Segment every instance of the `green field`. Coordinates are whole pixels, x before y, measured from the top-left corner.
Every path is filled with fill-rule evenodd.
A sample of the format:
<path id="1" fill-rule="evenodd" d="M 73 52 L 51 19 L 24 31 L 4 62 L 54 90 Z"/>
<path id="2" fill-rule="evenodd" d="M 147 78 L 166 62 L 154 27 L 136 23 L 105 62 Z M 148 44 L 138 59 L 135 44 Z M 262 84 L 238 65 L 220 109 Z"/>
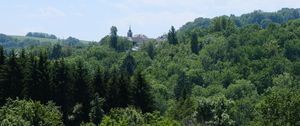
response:
<path id="1" fill-rule="evenodd" d="M 22 41 L 26 39 L 30 39 L 37 40 L 43 43 L 44 42 L 57 43 L 62 41 L 65 39 L 51 39 L 45 38 L 31 37 L 26 36 L 14 35 L 8 35 L 11 37 L 18 40 L 18 41 Z M 92 41 L 80 40 L 81 43 L 88 43 Z"/>

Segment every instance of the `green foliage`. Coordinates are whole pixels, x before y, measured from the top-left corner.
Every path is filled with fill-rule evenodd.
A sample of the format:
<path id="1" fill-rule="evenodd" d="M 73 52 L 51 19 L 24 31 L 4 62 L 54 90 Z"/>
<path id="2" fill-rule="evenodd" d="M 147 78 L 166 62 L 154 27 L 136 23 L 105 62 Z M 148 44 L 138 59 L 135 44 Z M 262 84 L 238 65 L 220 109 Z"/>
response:
<path id="1" fill-rule="evenodd" d="M 94 100 L 91 101 L 90 105 L 91 107 L 89 115 L 90 119 L 90 121 L 94 123 L 95 124 L 99 124 L 101 122 L 104 115 L 104 110 L 102 108 L 104 101 L 104 99 L 103 98 L 99 98 L 99 95 L 96 93 Z"/>
<path id="2" fill-rule="evenodd" d="M 226 97 L 230 99 L 237 100 L 242 99 L 248 97 L 256 96 L 257 94 L 255 87 L 250 81 L 244 80 L 237 80 L 236 82 L 228 87 L 226 91 Z"/>
<path id="3" fill-rule="evenodd" d="M 71 125 L 77 125 L 81 124 L 84 117 L 83 118 L 84 114 L 82 108 L 83 110 L 83 105 L 79 103 L 76 103 L 73 107 L 71 111 L 68 116 L 68 121 L 67 119 L 68 123 L 66 124 Z"/>
<path id="4" fill-rule="evenodd" d="M 179 76 L 176 84 L 174 90 L 175 98 L 178 100 L 182 98 L 183 99 L 185 99 L 190 96 L 191 90 L 192 90 L 192 86 L 190 82 L 189 83 L 187 77 L 185 73 L 181 72 Z"/>
<path id="5" fill-rule="evenodd" d="M 191 43 L 191 49 L 193 53 L 198 54 L 199 50 L 198 42 L 197 38 L 198 39 L 196 35 L 197 34 L 192 34 Z"/>
<path id="6" fill-rule="evenodd" d="M 143 49 L 140 49 L 144 51 L 147 52 L 148 56 L 152 59 L 153 59 L 156 53 L 155 47 L 155 43 L 151 41 L 149 42 L 143 43 L 142 47 L 141 48 Z"/>
<path id="7" fill-rule="evenodd" d="M 71 84 L 70 74 L 68 66 L 63 58 L 58 61 L 55 61 L 53 65 L 51 76 L 51 89 L 52 99 L 57 105 L 61 106 L 61 108 L 63 115 L 63 119 L 66 120 L 67 120 L 68 111 L 70 110 L 71 106 L 71 101 L 70 96 L 72 96 L 71 89 L 69 88 Z"/>
<path id="8" fill-rule="evenodd" d="M 176 120 L 180 120 L 181 124 L 186 125 L 190 125 L 194 123 L 195 123 L 195 121 L 196 107 L 195 99 L 189 97 L 185 99 L 181 99 L 176 102 L 175 105 L 174 105 L 170 107 L 168 113 L 166 114 Z"/>
<path id="9" fill-rule="evenodd" d="M 283 24 L 289 21 L 290 20 L 298 19 L 300 16 L 299 9 L 295 9 L 283 8 L 282 9 L 276 12 L 264 12 L 260 10 L 255 11 L 250 13 L 241 15 L 242 16 L 237 16 L 231 15 L 230 18 L 232 18 L 232 19 L 237 26 L 241 27 L 253 24 L 257 24 L 262 27 L 265 28 L 270 24 L 273 23 Z M 183 26 L 179 31 L 190 31 L 194 29 L 199 28 L 204 29 L 202 28 L 207 28 L 212 25 L 212 19 L 205 18 L 201 18 L 201 17 L 196 19 L 192 22 L 189 22 L 184 25 Z"/>
<path id="10" fill-rule="evenodd" d="M 117 27 L 113 26 L 111 27 L 110 40 L 109 46 L 112 48 L 117 49 L 117 36 L 118 38 L 117 31 Z"/>
<path id="11" fill-rule="evenodd" d="M 137 72 L 134 77 L 134 82 L 133 82 L 135 86 L 134 87 L 133 92 L 134 98 L 133 98 L 135 103 L 134 104 L 134 105 L 142 110 L 142 112 L 151 112 L 155 109 L 154 106 L 153 96 L 152 94 L 150 85 L 147 83 L 142 73 L 138 72 Z"/>
<path id="12" fill-rule="evenodd" d="M 125 37 L 117 36 L 117 27 L 112 27 L 110 35 L 104 37 L 100 42 L 86 43 L 71 37 L 66 40 L 50 40 L 45 38 L 8 36 L 0 34 L 0 44 L 4 46 L 0 50 L 0 105 L 3 105 L 7 98 L 18 98 L 30 99 L 45 103 L 51 100 L 55 102 L 61 109 L 64 125 L 159 125 L 285 125 L 299 125 L 299 116 L 295 113 L 299 113 L 299 67 L 299 55 L 300 20 L 289 20 L 299 17 L 299 9 L 283 9 L 275 13 L 267 13 L 260 11 L 238 17 L 233 15 L 217 17 L 212 19 L 196 19 L 194 23 L 190 23 L 177 31 L 172 26 L 167 38 L 160 37 L 169 41 L 161 41 L 153 40 L 144 42 L 139 51 L 131 51 L 133 43 Z M 33 45 L 32 47 L 21 49 L 10 49 L 10 47 L 27 47 Z M 48 44 L 41 44 L 48 41 Z"/>
<path id="13" fill-rule="evenodd" d="M 254 85 L 249 81 L 245 80 L 237 80 L 236 82 L 228 87 L 225 93 L 227 98 L 230 99 L 235 100 L 234 108 L 233 106 L 232 109 L 232 119 L 235 120 L 235 124 L 238 125 L 246 125 L 250 123 L 250 121 L 254 119 L 256 113 L 255 112 L 255 104 L 257 101 L 258 95 Z"/>
<path id="14" fill-rule="evenodd" d="M 136 68 L 136 62 L 134 57 L 129 53 L 128 53 L 124 59 L 121 67 L 122 68 L 122 72 L 123 70 L 127 75 L 131 76 L 133 75 Z"/>
<path id="15" fill-rule="evenodd" d="M 227 100 L 224 96 L 219 96 L 215 97 L 212 97 L 208 99 L 203 99 L 199 100 L 198 106 L 197 109 L 196 118 L 198 122 L 204 125 L 222 125 L 220 126 L 234 125 L 234 121 L 231 116 L 230 113 L 231 105 L 232 107 L 233 103 L 231 100 Z"/>
<path id="16" fill-rule="evenodd" d="M 217 17 L 212 20 L 212 30 L 216 32 L 225 31 L 225 35 L 229 36 L 227 35 L 230 34 L 229 32 L 234 32 L 234 26 L 235 28 L 233 21 L 232 22 L 231 18 L 224 16 L 220 17 Z"/>
<path id="17" fill-rule="evenodd" d="M 289 59 L 293 61 L 294 61 L 300 58 L 299 55 L 300 57 L 300 40 L 298 39 L 296 40 L 288 41 L 285 45 L 285 56 Z"/>
<path id="18" fill-rule="evenodd" d="M 192 29 L 199 28 L 203 29 L 204 28 L 208 28 L 211 24 L 211 19 L 199 17 L 200 18 L 196 18 L 193 22 L 189 22 L 184 25 L 180 28 L 180 31 L 191 31 Z"/>
<path id="19" fill-rule="evenodd" d="M 126 51 L 131 50 L 133 46 L 133 42 L 129 40 L 128 39 L 128 38 L 120 36 L 118 36 L 117 32 L 117 28 L 114 26 L 112 26 L 111 30 L 111 34 L 108 36 L 106 36 L 100 40 L 101 45 L 109 46 L 111 48 L 115 51 L 119 52 L 123 52 Z"/>
<path id="20" fill-rule="evenodd" d="M 299 108 L 300 101 L 299 96 L 299 90 L 295 89 L 283 88 L 271 88 L 268 93 L 258 105 L 257 108 L 260 115 L 261 116 L 257 116 L 256 120 L 259 124 L 266 125 L 273 125 L 277 126 L 282 125 L 298 125 L 300 124 L 299 119 Z"/>
<path id="21" fill-rule="evenodd" d="M 52 51 L 51 58 L 56 59 L 60 58 L 62 55 L 62 46 L 58 44 L 55 44 L 53 47 Z"/>
<path id="22" fill-rule="evenodd" d="M 51 34 L 44 33 L 34 32 L 30 32 L 26 34 L 26 36 L 31 37 L 45 38 L 53 39 L 57 39 L 57 37 L 55 35 Z"/>
<path id="23" fill-rule="evenodd" d="M 133 126 L 137 125 L 144 126 L 174 126 L 179 125 L 177 122 L 168 118 L 160 116 L 159 115 L 158 113 L 150 114 L 152 113 L 147 113 L 143 114 L 139 111 L 134 109 L 135 108 L 127 108 L 123 109 L 112 109 L 108 116 L 105 116 L 100 126 Z"/>
<path id="24" fill-rule="evenodd" d="M 0 65 L 3 65 L 5 61 L 5 59 L 4 50 L 2 46 L 0 46 Z"/>
<path id="25" fill-rule="evenodd" d="M 0 82 L 2 88 L 3 94 L 2 100 L 4 100 L 9 97 L 14 98 L 22 96 L 22 91 L 23 85 L 22 80 L 24 79 L 24 75 L 22 72 L 23 69 L 22 68 L 18 61 L 16 52 L 14 51 L 16 50 L 12 50 L 10 53 L 8 60 L 7 58 L 7 63 L 2 66 L 1 65 Z"/>
<path id="26" fill-rule="evenodd" d="M 62 115 L 58 109 L 54 104 L 50 102 L 46 105 L 42 105 L 41 103 L 32 101 L 32 100 L 27 101 L 25 100 L 14 100 L 8 99 L 5 105 L 1 107 L 0 112 L 0 125 L 18 126 L 22 125 L 23 126 L 30 126 L 34 125 L 38 126 L 63 126 L 62 117 Z"/>
<path id="27" fill-rule="evenodd" d="M 108 74 L 106 71 L 104 71 L 98 67 L 96 71 L 95 72 L 93 80 L 93 84 L 94 92 L 98 93 L 99 96 L 105 98 L 103 97 L 107 97 L 108 89 L 108 85 L 106 83 L 107 81 L 105 77 L 109 75 L 105 75 Z"/>
<path id="28" fill-rule="evenodd" d="M 176 35 L 176 32 L 174 26 L 172 26 L 168 34 L 168 42 L 171 44 L 176 45 L 178 42 Z"/>
<path id="29" fill-rule="evenodd" d="M 72 37 L 68 37 L 67 39 L 63 41 L 64 44 L 72 46 L 76 45 L 80 43 L 80 40 L 76 38 Z"/>
<path id="30" fill-rule="evenodd" d="M 88 78 L 88 71 L 84 65 L 84 62 L 81 60 L 79 60 L 76 65 L 74 79 L 74 85 L 73 89 L 74 97 L 76 103 L 82 104 L 82 119 L 85 121 L 89 120 L 88 119 L 89 105 L 91 97 L 89 86 Z"/>

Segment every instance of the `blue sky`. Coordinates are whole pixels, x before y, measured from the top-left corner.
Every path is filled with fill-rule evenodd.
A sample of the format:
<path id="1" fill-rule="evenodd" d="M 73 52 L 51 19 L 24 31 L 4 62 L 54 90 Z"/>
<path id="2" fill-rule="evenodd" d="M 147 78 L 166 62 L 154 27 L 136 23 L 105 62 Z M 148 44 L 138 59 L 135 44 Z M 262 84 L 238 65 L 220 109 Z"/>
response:
<path id="1" fill-rule="evenodd" d="M 300 8 L 300 0 L 71 0 L 2 0 L 0 3 L 0 33 L 12 35 L 23 35 L 29 32 L 44 32 L 54 34 L 61 38 L 65 38 L 71 36 L 85 40 L 93 40 L 98 41 L 104 36 L 109 34 L 109 30 L 112 25 L 117 26 L 119 35 L 125 35 L 128 29 L 131 24 L 134 34 L 142 33 L 150 37 L 156 37 L 167 32 L 171 25 L 173 25 L 178 28 L 187 22 L 199 17 L 212 17 L 233 14 L 238 15 L 260 9 L 264 11 L 276 11 L 283 7 L 296 8 Z"/>

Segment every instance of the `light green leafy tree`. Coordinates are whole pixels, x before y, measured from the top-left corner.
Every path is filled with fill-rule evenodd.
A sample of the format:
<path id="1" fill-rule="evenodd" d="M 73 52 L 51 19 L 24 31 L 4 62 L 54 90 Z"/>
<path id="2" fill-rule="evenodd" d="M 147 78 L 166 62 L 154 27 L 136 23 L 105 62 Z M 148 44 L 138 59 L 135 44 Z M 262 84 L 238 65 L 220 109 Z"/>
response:
<path id="1" fill-rule="evenodd" d="M 58 108 L 54 103 L 50 102 L 46 105 L 41 104 L 40 102 L 36 102 L 31 100 L 25 101 L 27 100 L 14 100 L 8 99 L 5 105 L 1 107 L 0 112 L 0 125 L 3 126 L 63 126 L 62 115 Z"/>

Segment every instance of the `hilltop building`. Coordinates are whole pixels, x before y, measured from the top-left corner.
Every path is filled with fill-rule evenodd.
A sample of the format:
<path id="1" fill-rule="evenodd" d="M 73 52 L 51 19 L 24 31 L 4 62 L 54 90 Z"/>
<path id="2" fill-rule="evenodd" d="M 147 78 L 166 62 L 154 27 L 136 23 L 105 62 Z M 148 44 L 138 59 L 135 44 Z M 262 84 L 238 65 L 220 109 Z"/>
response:
<path id="1" fill-rule="evenodd" d="M 127 31 L 127 36 L 128 38 L 132 38 L 133 37 L 133 33 L 131 29 L 131 27 L 130 25 L 128 32 Z"/>
<path id="2" fill-rule="evenodd" d="M 138 50 L 141 45 L 145 42 L 149 40 L 149 39 L 146 35 L 140 34 L 133 35 L 133 33 L 130 25 L 129 27 L 129 31 L 128 29 L 127 36 L 128 40 L 132 41 L 134 46 L 132 49 L 134 51 Z"/>

